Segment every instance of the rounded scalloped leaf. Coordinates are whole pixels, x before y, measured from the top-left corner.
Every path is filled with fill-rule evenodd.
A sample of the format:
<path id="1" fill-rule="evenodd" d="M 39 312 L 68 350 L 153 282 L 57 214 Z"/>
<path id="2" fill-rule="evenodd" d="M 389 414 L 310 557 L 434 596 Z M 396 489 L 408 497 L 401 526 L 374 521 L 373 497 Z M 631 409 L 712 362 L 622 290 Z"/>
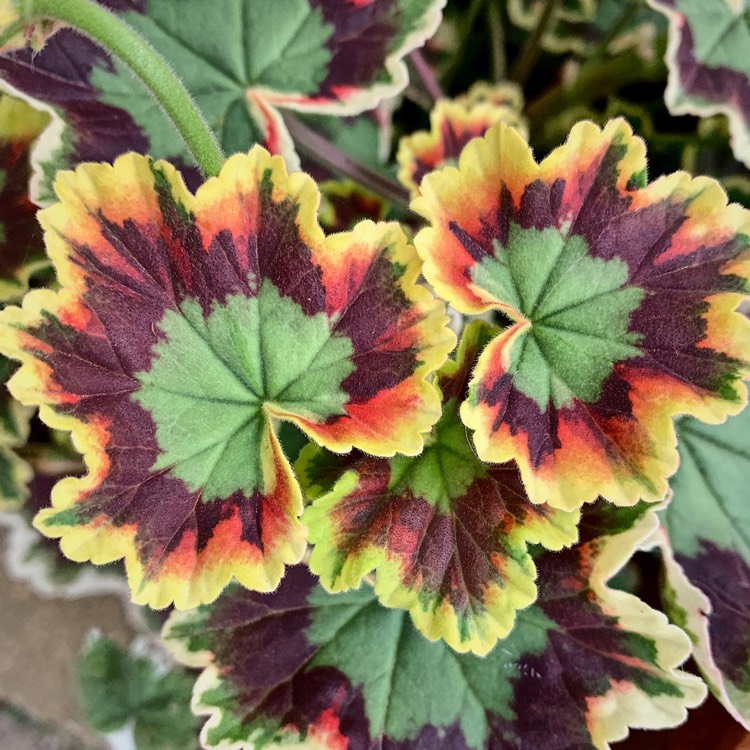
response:
<path id="1" fill-rule="evenodd" d="M 377 746 L 397 750 L 504 750 L 509 747 L 532 747 L 536 750 L 589 747 L 604 750 L 627 735 L 629 727 L 658 729 L 682 723 L 688 709 L 705 698 L 706 688 L 698 678 L 676 669 L 691 651 L 688 638 L 661 614 L 629 594 L 609 589 L 605 583 L 655 527 L 654 513 L 645 506 L 624 510 L 602 503 L 584 511 L 580 542 L 571 549 L 552 553 L 539 550 L 536 559 L 540 597 L 532 607 L 520 613 L 517 627 L 484 658 L 454 652 L 442 642 L 431 643 L 421 636 L 403 612 L 381 607 L 369 587 L 339 595 L 327 594 L 303 565 L 292 568 L 274 594 L 262 595 L 231 587 L 212 605 L 172 615 L 164 629 L 165 642 L 183 663 L 205 669 L 194 687 L 193 710 L 209 717 L 201 738 L 207 748 L 259 750 L 272 746 L 362 750 Z"/>
<path id="2" fill-rule="evenodd" d="M 432 224 L 414 238 L 428 282 L 455 308 L 470 315 L 498 309 L 517 322 L 497 336 L 481 354 L 460 416 L 473 431 L 479 457 L 487 461 L 517 460 L 531 501 L 571 509 L 600 496 L 621 505 L 662 499 L 677 462 L 672 416 L 685 413 L 714 424 L 741 410 L 748 397 L 742 378 L 750 373 L 750 322 L 735 310 L 747 297 L 750 268 L 750 212 L 737 205 L 726 206 L 726 195 L 716 181 L 676 172 L 646 185 L 645 145 L 620 118 L 601 129 L 589 122 L 577 123 L 566 142 L 537 165 L 526 142 L 512 129 L 500 123 L 463 150 L 458 166 L 435 171 L 425 178 L 412 207 Z"/>
<path id="3" fill-rule="evenodd" d="M 719 426 L 707 426 L 686 417 L 677 424 L 681 464 L 671 483 L 673 495 L 669 505 L 660 515 L 662 527 L 658 538 L 665 558 L 668 612 L 674 621 L 690 634 L 695 644 L 694 658 L 712 690 L 735 719 L 750 729 L 750 575 L 750 508 L 747 502 L 747 481 L 750 469 L 750 409 Z"/>
<path id="4" fill-rule="evenodd" d="M 9 385 L 22 404 L 40 404 L 40 417 L 52 427 L 72 431 L 76 448 L 85 455 L 88 475 L 59 481 L 52 494 L 52 508 L 41 511 L 35 523 L 47 536 L 60 537 L 63 552 L 73 560 L 103 563 L 124 557 L 135 601 L 159 608 L 171 603 L 183 608 L 214 599 L 232 577 L 257 590 L 275 589 L 286 565 L 300 560 L 305 548 L 301 493 L 273 430 L 276 417 L 291 420 L 335 451 L 356 446 L 378 455 L 421 451 L 423 435 L 439 417 L 439 396 L 425 378 L 443 363 L 455 341 L 441 303 L 415 284 L 420 261 L 397 225 L 364 222 L 353 231 L 325 239 L 315 217 L 320 194 L 307 174 L 287 174 L 283 160 L 256 146 L 248 155 L 236 155 L 193 196 L 171 165 L 131 153 L 110 165 L 90 164 L 57 176 L 60 203 L 40 213 L 47 245 L 62 287 L 59 293 L 41 289 L 26 296 L 23 308 L 9 308 L 0 314 L 1 348 L 24 363 Z"/>
<path id="5" fill-rule="evenodd" d="M 454 164 L 469 141 L 484 134 L 490 127 L 500 122 L 513 126 L 528 138 L 528 127 L 520 112 L 523 103 L 518 101 L 518 89 L 512 84 L 502 83 L 493 88 L 485 84 L 478 84 L 463 96 L 455 100 L 439 100 L 430 114 L 431 131 L 419 131 L 400 139 L 397 160 L 400 166 L 398 177 L 402 184 L 410 190 L 413 196 L 418 194 L 420 181 L 429 172 L 446 165 Z"/>
<path id="6" fill-rule="evenodd" d="M 226 153 L 244 152 L 256 142 L 285 157 L 290 168 L 298 168 L 299 159 L 278 107 L 313 113 L 352 115 L 377 106 L 380 101 L 398 94 L 408 84 L 404 55 L 423 44 L 439 26 L 445 0 L 392 0 L 374 3 L 345 0 L 285 0 L 281 3 L 222 0 L 218 4 L 197 0 L 180 0 L 178 9 L 172 0 L 145 0 L 139 3 L 119 3 L 115 10 L 179 71 Z M 49 105 L 59 117 L 35 152 L 38 177 L 35 201 L 54 202 L 50 181 L 55 172 L 87 161 L 110 161 L 130 149 L 168 160 L 181 168 L 192 188 L 201 180 L 181 140 L 171 137 L 172 128 L 158 104 L 124 64 L 84 36 L 63 28 L 38 53 L 26 49 L 0 58 L 0 73 L 9 85 Z"/>
<path id="7" fill-rule="evenodd" d="M 492 335 L 492 328 L 478 321 L 465 329 L 456 362 L 450 361 L 437 373 L 436 382 L 443 395 L 443 413 L 428 439 L 422 455 L 385 460 L 358 454 L 338 458 L 312 446 L 304 451 L 295 469 L 303 486 L 315 499 L 302 516 L 314 547 L 309 565 L 327 591 L 336 592 L 359 588 L 364 577 L 376 570 L 375 591 L 384 605 L 408 610 L 417 628 L 430 640 L 444 639 L 455 650 L 483 655 L 511 631 L 517 613 L 536 599 L 535 566 L 526 546 L 532 543 L 557 550 L 576 541 L 579 514 L 534 506 L 526 498 L 519 473 L 515 466 L 489 467 L 477 458 L 457 413 L 476 357 Z"/>
<path id="8" fill-rule="evenodd" d="M 408 73 L 403 60 L 407 53 L 419 47 L 434 34 L 440 23 L 445 0 L 393 0 L 387 3 L 353 2 L 346 0 L 294 0 L 295 9 L 270 5 L 258 9 L 259 16 L 267 16 L 256 20 L 255 28 L 274 28 L 274 35 L 266 35 L 267 39 L 278 39 L 276 31 L 282 18 L 285 26 L 292 27 L 303 55 L 298 55 L 293 64 L 274 70 L 259 65 L 266 77 L 251 78 L 252 86 L 273 105 L 308 112 L 341 115 L 351 115 L 373 108 L 381 101 L 395 96 L 405 88 L 408 82 Z M 314 23 L 321 25 L 319 44 L 312 48 L 310 42 L 311 34 L 306 27 Z M 292 57 L 288 45 L 282 52 Z M 305 19 L 300 28 L 300 17 Z"/>
<path id="9" fill-rule="evenodd" d="M 9 578 L 22 583 L 40 596 L 71 599 L 108 594 L 114 594 L 125 599 L 129 598 L 129 591 L 123 567 L 118 565 L 95 566 L 73 562 L 64 556 L 57 541 L 44 536 L 32 526 L 33 519 L 41 509 L 49 506 L 52 487 L 63 477 L 72 475 L 81 476 L 80 463 L 54 451 L 46 450 L 35 455 L 37 469 L 24 485 L 25 495 L 21 505 L 12 512 L 0 513 L 0 525 L 6 528 L 4 556 L 5 569 Z"/>
<path id="10" fill-rule="evenodd" d="M 735 158 L 750 167 L 750 66 L 746 55 L 738 54 L 738 50 L 746 50 L 750 44 L 750 21 L 747 14 L 750 8 L 745 0 L 648 0 L 651 6 L 669 19 L 669 39 L 665 60 L 670 72 L 664 99 L 672 115 L 689 114 L 704 117 L 724 113 L 728 118 Z"/>

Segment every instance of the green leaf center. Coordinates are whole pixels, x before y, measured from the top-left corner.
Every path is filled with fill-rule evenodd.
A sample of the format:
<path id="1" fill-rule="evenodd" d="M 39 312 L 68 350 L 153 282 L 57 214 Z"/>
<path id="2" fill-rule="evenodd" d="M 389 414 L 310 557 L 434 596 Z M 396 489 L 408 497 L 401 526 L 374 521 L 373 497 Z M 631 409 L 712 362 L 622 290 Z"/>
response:
<path id="1" fill-rule="evenodd" d="M 602 384 L 612 371 L 613 363 L 640 356 L 639 334 L 629 331 L 630 316 L 643 299 L 644 290 L 627 285 L 628 270 L 625 262 L 617 258 L 606 260 L 590 257 L 585 239 L 577 235 L 564 235 L 555 228 L 535 229 L 511 225 L 506 248 L 494 240 L 495 255 L 476 264 L 471 279 L 480 287 L 488 291 L 501 303 L 516 311 L 518 318 L 529 323 L 512 344 L 508 369 L 517 388 L 545 410 L 550 402 L 560 409 L 576 399 L 588 403 L 595 402 L 599 397 Z"/>
<path id="2" fill-rule="evenodd" d="M 486 475 L 485 465 L 476 457 L 466 435 L 466 430 L 458 415 L 459 400 L 453 399 L 445 405 L 441 419 L 435 428 L 421 455 L 415 458 L 396 455 L 391 461 L 391 478 L 389 491 L 396 493 L 406 485 L 415 497 L 420 497 L 433 504 L 444 513 L 451 513 L 451 500 L 463 496 L 473 481 Z"/>
<path id="3" fill-rule="evenodd" d="M 261 453 L 268 448 L 266 405 L 274 411 L 316 420 L 342 414 L 349 396 L 341 390 L 341 383 L 353 370 L 351 340 L 333 333 L 324 312 L 308 317 L 296 302 L 280 295 L 272 283 L 264 279 L 256 297 L 229 296 L 223 305 L 216 303 L 207 318 L 196 300 L 184 301 L 179 312 L 169 309 L 159 325 L 166 338 L 154 345 L 151 369 L 135 375 L 143 387 L 132 397 L 153 416 L 161 453 L 151 469 L 156 471 L 168 468 L 194 492 L 202 488 L 202 500 L 224 499 L 237 490 L 251 491 L 263 487 Z"/>

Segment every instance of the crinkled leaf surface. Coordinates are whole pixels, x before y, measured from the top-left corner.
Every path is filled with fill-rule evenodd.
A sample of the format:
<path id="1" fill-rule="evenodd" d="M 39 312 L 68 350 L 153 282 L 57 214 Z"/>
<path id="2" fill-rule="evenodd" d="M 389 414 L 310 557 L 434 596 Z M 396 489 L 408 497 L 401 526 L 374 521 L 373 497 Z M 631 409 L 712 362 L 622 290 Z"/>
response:
<path id="1" fill-rule="evenodd" d="M 207 667 L 195 686 L 193 709 L 211 716 L 201 735 L 207 747 L 260 749 L 269 746 L 364 750 L 469 750 L 577 750 L 609 748 L 609 742 L 626 736 L 628 725 L 654 728 L 675 725 L 685 718 L 685 708 L 699 704 L 706 690 L 700 679 L 674 669 L 689 654 L 689 639 L 663 616 L 627 593 L 610 590 L 605 581 L 654 527 L 655 518 L 648 508 L 618 509 L 603 502 L 583 512 L 580 543 L 566 551 L 537 553 L 539 600 L 519 615 L 517 626 L 486 658 L 458 654 L 442 642 L 432 643 L 420 636 L 404 612 L 380 607 L 370 588 L 338 595 L 327 594 L 304 567 L 292 567 L 276 592 L 266 596 L 232 587 L 212 606 L 172 616 L 165 629 L 166 642 L 186 664 Z"/>
<path id="2" fill-rule="evenodd" d="M 380 456 L 421 451 L 422 435 L 439 417 L 439 398 L 425 377 L 443 363 L 456 338 L 445 327 L 444 307 L 415 283 L 420 262 L 397 224 L 362 223 L 352 232 L 324 238 L 315 217 L 319 193 L 309 176 L 297 173 L 288 176 L 282 159 L 256 146 L 248 155 L 236 155 L 193 196 L 172 166 L 131 153 L 108 165 L 86 165 L 58 177 L 57 189 L 62 202 L 40 213 L 48 248 L 63 288 L 58 295 L 43 289 L 27 295 L 23 307 L 2 312 L 2 348 L 25 363 L 11 382 L 12 392 L 24 403 L 42 404 L 41 416 L 51 426 L 72 431 L 76 445 L 85 455 L 89 474 L 61 481 L 52 494 L 53 507 L 39 514 L 36 525 L 49 536 L 62 537 L 62 549 L 71 559 L 106 563 L 124 556 L 135 601 L 161 608 L 172 602 L 182 608 L 213 599 L 233 574 L 245 585 L 267 591 L 277 586 L 285 564 L 299 560 L 305 548 L 301 493 L 273 430 L 275 418 L 293 420 L 315 439 L 341 452 L 355 445 Z"/>
<path id="3" fill-rule="evenodd" d="M 720 113 L 728 116 L 735 157 L 750 167 L 750 58 L 743 52 L 750 47 L 750 7 L 745 0 L 648 0 L 651 6 L 666 15 L 669 20 L 669 42 L 666 57 L 669 75 L 665 98 L 668 107 L 673 114 L 691 114 L 703 117 Z"/>
<path id="4" fill-rule="evenodd" d="M 18 300 L 27 289 L 30 276 L 48 265 L 44 250 L 41 230 L 35 216 L 37 208 L 29 199 L 29 183 L 31 176 L 30 152 L 32 145 L 49 120 L 48 115 L 33 108 L 21 100 L 5 95 L 0 95 L 0 303 Z"/>
<path id="5" fill-rule="evenodd" d="M 516 466 L 487 466 L 476 457 L 458 413 L 476 356 L 492 336 L 491 326 L 478 322 L 466 328 L 456 361 L 447 363 L 437 375 L 437 384 L 443 395 L 443 413 L 420 456 L 379 459 L 359 454 L 333 458 L 319 450 L 308 451 L 296 467 L 304 486 L 323 487 L 337 471 L 344 476 L 306 510 L 303 519 L 314 547 L 309 566 L 329 592 L 358 588 L 365 574 L 377 570 L 375 590 L 384 605 L 409 609 L 416 627 L 430 639 L 444 638 L 452 648 L 484 655 L 512 629 L 517 610 L 530 605 L 536 597 L 534 564 L 527 550 L 528 543 L 540 543 L 555 550 L 576 541 L 579 514 L 532 505 L 527 498 Z"/>
<path id="6" fill-rule="evenodd" d="M 190 750 L 198 748 L 198 720 L 190 713 L 190 697 L 193 680 L 185 670 L 177 666 L 160 664 L 149 656 L 148 652 L 138 653 L 137 642 L 130 652 L 109 637 L 94 637 L 86 644 L 76 664 L 79 693 L 84 714 L 90 726 L 101 733 L 110 733 L 131 724 L 137 750 Z"/>
<path id="7" fill-rule="evenodd" d="M 290 137 L 276 107 L 337 115 L 358 113 L 399 92 L 408 82 L 402 57 L 430 37 L 438 25 L 444 0 L 386 0 L 375 3 L 340 0 L 285 0 L 281 3 L 264 0 L 218 0 L 208 3 L 201 0 L 110 0 L 102 3 L 116 11 L 160 51 L 182 77 L 227 153 L 247 150 L 255 141 L 297 163 Z M 54 199 L 49 185 L 54 171 L 86 161 L 112 161 L 117 155 L 133 150 L 191 167 L 185 148 L 157 104 L 124 65 L 85 38 L 69 30 L 61 30 L 37 53 L 25 49 L 0 59 L 0 75 L 15 88 L 51 105 L 69 127 L 48 134 L 43 153 L 38 155 L 50 178 L 40 198 Z M 196 180 L 194 169 L 187 175 Z"/>
<path id="8" fill-rule="evenodd" d="M 458 169 L 449 166 L 426 176 L 412 207 L 432 223 L 415 237 L 428 282 L 461 313 L 477 314 L 497 308 L 516 322 L 488 345 L 479 359 L 461 417 L 472 430 L 479 457 L 489 461 L 517 460 L 531 500 L 571 509 L 600 495 L 619 505 L 662 498 L 677 463 L 672 415 L 686 412 L 711 423 L 742 409 L 748 396 L 741 378 L 750 372 L 750 324 L 735 309 L 747 295 L 750 266 L 750 213 L 737 205 L 726 206 L 726 196 L 716 181 L 676 172 L 646 185 L 645 145 L 620 118 L 601 130 L 591 122 L 577 123 L 566 142 L 538 165 L 516 131 L 500 123 L 463 150 Z"/>
<path id="9" fill-rule="evenodd" d="M 750 475 L 750 413 L 747 409 L 721 426 L 707 426 L 691 419 L 681 420 L 678 425 L 680 468 L 672 481 L 673 499 L 661 515 L 666 550 L 669 596 L 675 620 L 691 634 L 696 643 L 695 659 L 715 693 L 733 715 L 750 730 L 750 504 L 748 500 L 748 479 Z"/>
<path id="10" fill-rule="evenodd" d="M 481 83 L 465 95 L 455 100 L 439 100 L 430 115 L 431 128 L 429 132 L 419 131 L 400 139 L 397 157 L 400 167 L 398 178 L 415 196 L 418 192 L 418 187 L 425 174 L 439 167 L 455 164 L 462 150 L 471 139 L 483 135 L 492 125 L 501 122 L 514 126 L 527 138 L 529 129 L 520 113 L 523 104 L 521 91 L 513 83 L 504 83 L 491 87 Z"/>

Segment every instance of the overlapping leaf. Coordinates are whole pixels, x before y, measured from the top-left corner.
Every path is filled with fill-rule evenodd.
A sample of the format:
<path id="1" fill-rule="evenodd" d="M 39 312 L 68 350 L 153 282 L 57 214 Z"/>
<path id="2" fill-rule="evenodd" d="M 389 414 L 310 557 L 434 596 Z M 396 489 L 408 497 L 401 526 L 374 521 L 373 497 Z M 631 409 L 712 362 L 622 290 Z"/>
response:
<path id="1" fill-rule="evenodd" d="M 58 469 L 50 473 L 36 472 L 28 483 L 27 496 L 20 508 L 0 513 L 0 526 L 5 527 L 4 561 L 6 573 L 11 579 L 22 582 L 37 594 L 46 597 L 78 598 L 104 594 L 114 594 L 128 599 L 129 591 L 122 565 L 96 566 L 74 562 L 65 557 L 60 550 L 58 542 L 45 536 L 32 526 L 33 519 L 40 510 L 49 506 L 51 491 L 55 483 L 64 477 L 79 473 L 70 461 L 62 461 Z"/>
<path id="2" fill-rule="evenodd" d="M 172 0 L 108 0 L 103 3 L 119 13 L 164 55 L 179 73 L 228 153 L 247 150 L 255 141 L 287 157 L 291 166 L 298 164 L 292 143 L 277 106 L 300 111 L 341 115 L 358 113 L 399 92 L 408 82 L 402 57 L 432 35 L 439 22 L 444 0 L 398 0 L 374 3 L 343 0 L 287 0 L 282 4 L 266 2 L 183 0 L 176 5 Z M 88 161 L 109 161 L 130 149 L 188 167 L 192 166 L 183 146 L 157 104 L 122 63 L 79 34 L 65 28 L 53 36 L 41 52 L 20 51 L 0 59 L 0 75 L 14 87 L 51 105 L 69 127 L 47 134 L 42 161 L 50 179 L 39 199 L 53 199 L 50 183 L 54 171 Z M 191 187 L 196 186 L 195 170 L 187 170 Z"/>
<path id="3" fill-rule="evenodd" d="M 283 160 L 257 147 L 247 155 L 237 155 L 193 196 L 172 166 L 131 153 L 109 165 L 86 165 L 57 177 L 61 202 L 39 214 L 62 287 L 59 295 L 42 289 L 26 296 L 23 310 L 12 307 L 2 313 L 2 348 L 25 363 L 9 385 L 21 402 L 43 405 L 40 414 L 51 426 L 72 431 L 76 445 L 85 455 L 89 474 L 62 480 L 52 494 L 53 507 L 39 514 L 36 525 L 49 536 L 62 537 L 62 549 L 69 558 L 104 563 L 124 556 L 135 601 L 161 608 L 171 602 L 182 608 L 213 599 L 233 575 L 245 585 L 265 591 L 276 587 L 286 563 L 298 561 L 305 550 L 301 494 L 274 433 L 274 419 L 289 419 L 332 450 L 347 451 L 354 445 L 380 456 L 421 451 L 422 435 L 439 418 L 439 396 L 424 378 L 443 362 L 456 339 L 445 327 L 444 307 L 415 283 L 420 262 L 398 225 L 364 222 L 353 231 L 324 238 L 315 217 L 319 194 L 309 176 L 298 173 L 287 176 Z"/>
<path id="4" fill-rule="evenodd" d="M 739 722 L 750 728 L 750 508 L 747 485 L 750 474 L 750 411 L 746 410 L 718 427 L 708 427 L 692 419 L 683 419 L 678 425 L 680 468 L 672 481 L 673 499 L 661 515 L 663 543 L 668 577 L 669 601 L 673 618 L 690 633 L 696 644 L 695 658 L 712 690 Z"/>
<path id="5" fill-rule="evenodd" d="M 448 167 L 425 176 L 413 207 L 433 224 L 415 237 L 428 282 L 460 312 L 474 314 L 499 309 L 516 322 L 490 343 L 479 359 L 461 417 L 472 430 L 480 458 L 490 461 L 517 460 L 531 500 L 569 509 L 602 496 L 620 505 L 663 498 L 677 463 L 672 415 L 686 413 L 714 423 L 743 408 L 748 394 L 740 379 L 750 372 L 750 324 L 735 309 L 747 295 L 750 270 L 750 213 L 737 205 L 726 206 L 726 196 L 716 181 L 675 173 L 646 185 L 645 145 L 623 120 L 612 120 L 602 131 L 589 121 L 575 125 L 566 143 L 537 165 L 526 142 L 512 129 L 500 123 L 463 150 L 458 170 Z"/>
<path id="6" fill-rule="evenodd" d="M 577 14 L 565 13 L 559 8 L 546 27 L 540 41 L 543 48 L 553 53 L 574 52 L 580 55 L 590 55 L 606 46 L 606 52 L 616 54 L 632 48 L 645 60 L 653 60 L 657 51 L 656 43 L 659 35 L 667 33 L 664 17 L 644 4 L 633 3 L 628 0 L 594 0 L 585 11 Z M 539 15 L 530 13 L 530 9 L 540 5 L 529 0 L 509 3 L 509 10 L 514 23 L 529 31 L 537 25 Z"/>
<path id="7" fill-rule="evenodd" d="M 650 5 L 669 19 L 669 42 L 666 59 L 669 70 L 669 78 L 665 96 L 666 103 L 673 114 L 693 114 L 703 117 L 720 113 L 728 116 L 732 135 L 732 145 L 736 158 L 750 167 L 750 61 L 743 51 L 750 47 L 750 6 L 743 0 L 648 0 Z"/>
<path id="8" fill-rule="evenodd" d="M 287 747 L 410 750 L 503 750 L 526 747 L 541 750 L 603 748 L 626 735 L 629 726 L 657 728 L 675 725 L 685 718 L 685 708 L 699 704 L 706 692 L 701 680 L 674 669 L 689 653 L 688 637 L 632 595 L 608 589 L 606 581 L 654 526 L 655 518 L 648 508 L 620 509 L 602 503 L 584 511 L 579 544 L 563 552 L 537 552 L 539 600 L 520 615 L 515 629 L 484 658 L 458 654 L 442 643 L 430 643 L 415 630 L 403 611 L 381 608 L 369 588 L 336 596 L 325 593 L 304 567 L 292 568 L 275 593 L 263 596 L 232 587 L 212 606 L 173 616 L 165 628 L 166 642 L 186 664 L 207 667 L 195 686 L 193 707 L 210 716 L 202 735 L 206 747 L 241 748 Z"/>
<path id="9" fill-rule="evenodd" d="M 443 398 L 443 413 L 420 456 L 412 458 L 398 456 L 389 460 L 357 455 L 335 459 L 319 451 L 308 451 L 298 465 L 298 472 L 315 494 L 337 473 L 345 475 L 306 510 L 303 519 L 314 547 L 309 566 L 329 592 L 358 588 L 365 574 L 377 570 L 375 591 L 384 605 L 408 609 L 418 629 L 431 639 L 444 638 L 455 650 L 485 654 L 512 629 L 516 611 L 530 605 L 536 597 L 534 564 L 527 550 L 528 543 L 539 543 L 556 550 L 576 540 L 578 513 L 553 510 L 528 503 L 516 466 L 489 467 L 476 457 L 458 413 L 475 358 L 492 336 L 492 328 L 478 322 L 467 327 L 455 362 L 449 362 L 436 376 Z"/>
<path id="10" fill-rule="evenodd" d="M 5 95 L 0 95 L 0 303 L 19 299 L 27 289 L 29 276 L 49 264 L 45 257 L 41 231 L 35 216 L 37 208 L 29 199 L 29 183 L 31 176 L 30 151 L 32 145 L 49 120 L 49 115 L 34 109 L 21 100 Z"/>
<path id="11" fill-rule="evenodd" d="M 520 112 L 523 105 L 521 90 L 513 83 L 504 83 L 493 86 L 481 83 L 476 85 L 466 94 L 455 100 L 439 100 L 430 115 L 431 127 L 430 132 L 420 131 L 401 139 L 397 156 L 400 165 L 399 180 L 416 196 L 419 184 L 426 173 L 445 165 L 455 164 L 462 150 L 471 139 L 483 135 L 492 125 L 501 122 L 514 126 L 527 138 L 528 128 Z"/>

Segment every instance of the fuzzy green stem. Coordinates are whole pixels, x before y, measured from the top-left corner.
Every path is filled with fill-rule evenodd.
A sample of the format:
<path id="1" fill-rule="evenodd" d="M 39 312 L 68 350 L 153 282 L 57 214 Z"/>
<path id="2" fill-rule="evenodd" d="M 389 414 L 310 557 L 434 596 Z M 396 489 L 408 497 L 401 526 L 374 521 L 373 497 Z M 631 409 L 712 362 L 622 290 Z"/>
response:
<path id="1" fill-rule="evenodd" d="M 181 136 L 200 170 L 207 176 L 213 176 L 218 174 L 224 162 L 224 156 L 215 136 L 181 81 L 163 57 L 129 25 L 119 17 L 91 0 L 22 0 L 24 19 L 28 22 L 40 19 L 58 20 L 82 32 L 105 49 L 120 58 L 146 86 L 161 106 Z"/>
<path id="2" fill-rule="evenodd" d="M 514 64 L 510 77 L 522 86 L 524 86 L 541 52 L 541 41 L 553 16 L 558 0 L 546 0 L 542 13 L 536 26 L 526 41 L 519 56 Z"/>

